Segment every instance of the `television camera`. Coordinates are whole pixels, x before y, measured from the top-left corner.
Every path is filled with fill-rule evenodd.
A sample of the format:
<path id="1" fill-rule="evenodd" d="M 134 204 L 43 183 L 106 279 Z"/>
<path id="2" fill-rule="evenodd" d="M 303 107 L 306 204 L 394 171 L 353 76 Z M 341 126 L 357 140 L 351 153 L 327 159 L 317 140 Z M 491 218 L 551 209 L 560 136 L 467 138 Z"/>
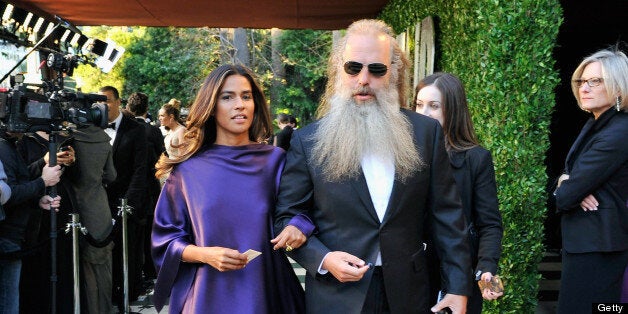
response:
<path id="1" fill-rule="evenodd" d="M 21 73 L 11 77 L 10 89 L 0 89 L 0 130 L 13 133 L 24 133 L 36 130 L 57 131 L 74 128 L 81 128 L 93 125 L 103 128 L 107 128 L 108 112 L 106 101 L 106 96 L 96 94 L 74 93 L 63 88 L 63 78 L 64 74 L 71 76 L 74 70 L 82 60 L 72 54 L 65 55 L 54 52 L 49 54 L 46 63 L 48 67 L 56 72 L 56 79 L 44 81 L 40 88 L 40 93 L 30 89 L 28 85 L 24 83 L 24 77 Z"/>

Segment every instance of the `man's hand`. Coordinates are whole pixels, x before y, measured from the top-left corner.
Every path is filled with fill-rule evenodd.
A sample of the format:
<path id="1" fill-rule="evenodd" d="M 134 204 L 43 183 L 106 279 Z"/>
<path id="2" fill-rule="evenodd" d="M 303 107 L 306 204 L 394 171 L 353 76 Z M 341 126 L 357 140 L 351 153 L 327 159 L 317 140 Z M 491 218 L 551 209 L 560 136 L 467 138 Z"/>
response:
<path id="1" fill-rule="evenodd" d="M 58 213 L 58 208 L 60 207 L 60 203 L 61 197 L 56 195 L 55 199 L 48 195 L 47 195 L 40 197 L 39 204 L 40 208 L 44 209 L 49 210 L 54 207 L 56 213 L 57 211 Z"/>
<path id="2" fill-rule="evenodd" d="M 270 241 L 271 243 L 275 244 L 273 248 L 275 250 L 286 248 L 286 251 L 299 248 L 302 244 L 306 242 L 307 238 L 299 229 L 291 225 L 287 225 L 282 231 L 279 235 Z"/>
<path id="3" fill-rule="evenodd" d="M 451 294 L 446 294 L 441 301 L 431 308 L 431 311 L 435 313 L 447 307 L 452 311 L 452 314 L 462 314 L 466 313 L 467 300 L 467 296 Z"/>
<path id="4" fill-rule="evenodd" d="M 327 254 L 323 261 L 322 269 L 329 271 L 335 278 L 341 282 L 348 282 L 359 281 L 370 267 L 362 260 L 348 253 L 340 251 L 334 251 Z"/>
<path id="5" fill-rule="evenodd" d="M 46 187 L 54 186 L 55 185 L 60 181 L 60 177 L 62 173 L 61 168 L 59 165 L 52 167 L 45 165 L 42 170 L 42 174 L 41 176 L 44 181 Z"/>

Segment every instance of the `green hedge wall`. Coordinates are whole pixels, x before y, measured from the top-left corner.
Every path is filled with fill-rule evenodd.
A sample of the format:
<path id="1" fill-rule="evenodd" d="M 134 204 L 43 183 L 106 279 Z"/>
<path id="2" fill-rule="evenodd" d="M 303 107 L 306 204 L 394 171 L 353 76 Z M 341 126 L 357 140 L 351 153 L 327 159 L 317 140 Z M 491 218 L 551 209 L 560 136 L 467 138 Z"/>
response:
<path id="1" fill-rule="evenodd" d="M 401 32 L 428 16 L 433 16 L 437 21 L 437 68 L 458 75 L 465 85 L 476 130 L 483 146 L 492 152 L 495 164 L 499 199 L 504 225 L 503 249 L 499 273 L 503 276 L 506 287 L 505 295 L 496 302 L 484 302 L 485 313 L 534 313 L 537 302 L 536 298 L 540 276 L 537 271 L 537 266 L 543 255 L 543 224 L 546 211 L 546 177 L 544 160 L 549 144 L 549 126 L 554 103 L 554 90 L 559 81 L 552 54 L 562 17 L 562 10 L 558 0 L 391 0 L 379 17 Z"/>

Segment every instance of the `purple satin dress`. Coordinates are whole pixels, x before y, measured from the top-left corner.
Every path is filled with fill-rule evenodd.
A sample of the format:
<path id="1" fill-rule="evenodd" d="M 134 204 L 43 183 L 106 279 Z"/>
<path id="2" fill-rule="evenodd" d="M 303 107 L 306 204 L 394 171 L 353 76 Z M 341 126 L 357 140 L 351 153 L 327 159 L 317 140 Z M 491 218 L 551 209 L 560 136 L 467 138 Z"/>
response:
<path id="1" fill-rule="evenodd" d="M 153 300 L 157 309 L 161 310 L 170 295 L 169 313 L 304 313 L 304 292 L 283 251 L 273 251 L 270 241 L 273 235 L 271 219 L 285 157 L 282 150 L 269 145 L 253 144 L 244 146 L 226 146 L 214 145 L 177 166 L 166 180 L 156 207 L 152 236 L 152 255 L 158 273 Z M 206 264 L 181 262 L 182 251 L 189 244 L 205 247 L 218 246 L 235 249 L 242 253 L 251 248 L 263 253 L 241 270 L 221 272 Z"/>

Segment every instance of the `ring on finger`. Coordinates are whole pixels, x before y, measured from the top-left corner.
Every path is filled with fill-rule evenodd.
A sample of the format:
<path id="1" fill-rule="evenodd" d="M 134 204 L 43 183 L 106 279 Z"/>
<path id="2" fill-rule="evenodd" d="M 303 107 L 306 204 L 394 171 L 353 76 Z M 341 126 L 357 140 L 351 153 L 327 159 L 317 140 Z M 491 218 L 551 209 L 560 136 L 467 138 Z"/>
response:
<path id="1" fill-rule="evenodd" d="M 289 252 L 293 250 L 293 246 L 292 248 L 291 246 L 287 244 L 285 250 L 287 252 Z"/>

